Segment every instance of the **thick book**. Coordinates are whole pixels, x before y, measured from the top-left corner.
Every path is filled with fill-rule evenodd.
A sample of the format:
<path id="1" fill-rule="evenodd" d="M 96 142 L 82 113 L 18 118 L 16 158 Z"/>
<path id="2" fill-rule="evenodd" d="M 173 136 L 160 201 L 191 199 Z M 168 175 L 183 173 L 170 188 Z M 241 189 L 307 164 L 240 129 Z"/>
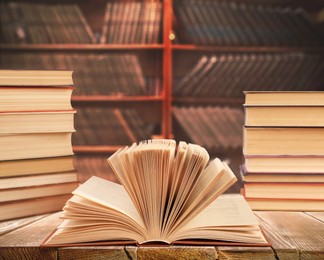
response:
<path id="1" fill-rule="evenodd" d="M 79 186 L 79 182 L 70 182 L 66 183 L 59 183 L 40 185 L 39 186 L 35 185 L 25 187 L 7 188 L 0 189 L 0 203 L 12 201 L 17 201 L 25 199 L 39 198 L 43 197 L 59 195 L 69 194 Z"/>
<path id="2" fill-rule="evenodd" d="M 39 198 L 35 198 L 15 201 L 7 202 L 0 203 L 0 221 L 12 219 L 17 218 L 30 216 L 42 214 L 59 211 L 63 207 L 65 202 L 71 197 L 71 193 L 68 194 L 51 196 Z"/>
<path id="3" fill-rule="evenodd" d="M 0 178 L 5 177 L 20 176 L 35 175 L 39 175 L 47 173 L 64 172 L 74 171 L 73 156 L 64 156 L 60 157 L 42 158 L 21 160 L 1 161 L 0 164 Z"/>
<path id="4" fill-rule="evenodd" d="M 270 183 L 274 183 L 278 182 L 285 183 L 293 182 L 298 183 L 324 183 L 324 171 L 320 172 L 284 172 L 251 172 L 247 171 L 245 165 L 241 165 L 240 168 L 240 173 L 242 177 L 243 181 L 250 183 L 257 183 L 261 182 Z"/>
<path id="5" fill-rule="evenodd" d="M 73 89 L 73 84 L 72 71 L 62 71 L 40 70 L 0 70 L 0 112 L 25 111 L 44 111 L 53 110 L 57 111 L 64 110 L 72 110 L 71 101 L 70 102 Z"/>
<path id="6" fill-rule="evenodd" d="M 300 173 L 304 174 L 309 173 L 313 174 L 320 173 L 324 173 L 324 156 L 248 156 L 244 155 L 244 167 L 247 172 L 254 172 L 265 173 L 269 172 L 274 173 L 286 173 L 284 174 L 292 173 L 296 174 Z"/>
<path id="7" fill-rule="evenodd" d="M 53 110 L 57 111 L 62 110 L 72 110 L 71 102 L 71 98 L 73 87 L 58 88 L 56 87 L 47 88 L 31 87 L 4 87 L 0 86 L 0 112 L 26 111 L 44 111 Z"/>
<path id="8" fill-rule="evenodd" d="M 244 92 L 245 96 L 245 105 L 247 106 L 251 105 L 256 106 L 258 105 L 263 106 L 319 106 L 324 106 L 324 92 L 320 91 L 248 91 Z"/>
<path id="9" fill-rule="evenodd" d="M 39 86 L 54 86 L 58 87 L 73 86 L 72 71 L 48 70 L 0 70 L 0 86 L 34 86 L 32 87 Z"/>
<path id="10" fill-rule="evenodd" d="M 61 133 L 39 133 L 17 134 L 0 134 L 0 161 L 7 160 L 29 159 L 36 158 L 40 158 L 73 155 L 71 140 L 72 132 L 63 132 Z"/>
<path id="11" fill-rule="evenodd" d="M 232 243 L 238 245 L 242 244 L 253 245 L 268 245 L 260 229 L 256 218 L 241 195 L 219 196 L 236 181 L 236 177 L 227 165 L 216 158 L 209 162 L 209 155 L 205 149 L 197 145 L 180 142 L 177 148 L 175 141 L 171 140 L 148 140 L 120 149 L 107 160 L 122 185 L 111 182 L 94 176 L 87 181 L 73 192 L 74 196 L 67 202 L 62 215 L 63 221 L 52 235 L 44 242 L 45 246 L 85 244 L 117 243 L 136 243 L 141 244 L 150 242 L 175 243 L 190 243 L 188 240 L 197 239 L 191 243 L 197 243 L 203 240 L 220 244 Z"/>
<path id="12" fill-rule="evenodd" d="M 243 153 L 250 156 L 253 155 L 291 155 L 300 156 L 311 155 L 324 156 L 324 128 L 304 127 L 294 128 L 266 127 L 268 128 L 261 127 L 257 128 L 249 127 L 243 127 Z"/>
<path id="13" fill-rule="evenodd" d="M 245 126 L 262 126 L 267 127 L 265 126 L 300 127 L 324 127 L 324 106 L 261 106 L 257 106 L 245 106 Z"/>
<path id="14" fill-rule="evenodd" d="M 0 134 L 29 133 L 61 132 L 74 132 L 74 114 L 77 112 L 74 110 L 69 110 L 67 111 L 58 111 L 36 112 L 0 112 Z"/>
<path id="15" fill-rule="evenodd" d="M 245 198 L 259 198 L 282 199 L 297 199 L 324 200 L 324 183 L 303 183 L 289 182 L 285 183 L 277 182 L 258 182 L 254 183 L 244 183 L 244 194 Z"/>
<path id="16" fill-rule="evenodd" d="M 319 210 L 324 208 L 324 200 L 318 200 L 302 199 L 304 198 L 298 199 L 283 199 L 263 198 L 246 198 L 246 200 L 250 207 L 255 211 L 259 210 L 264 211 L 268 210 L 271 211 L 316 211 L 318 212 Z"/>
<path id="17" fill-rule="evenodd" d="M 72 172 L 63 172 L 44 174 L 32 175 L 24 176 L 2 177 L 1 175 L 0 182 L 0 189 L 23 188 L 33 186 L 44 185 L 55 184 L 72 182 L 76 182 L 77 180 L 77 174 L 78 173 L 70 171 Z"/>
<path id="18" fill-rule="evenodd" d="M 324 183 L 324 174 L 321 175 L 319 174 L 272 174 L 274 173 L 262 174 L 256 173 L 244 175 L 244 173 L 240 172 L 243 176 L 242 177 L 243 181 L 249 183 L 260 183 L 258 182 L 271 183 L 275 182 L 286 183 L 292 182 L 299 183 Z"/>

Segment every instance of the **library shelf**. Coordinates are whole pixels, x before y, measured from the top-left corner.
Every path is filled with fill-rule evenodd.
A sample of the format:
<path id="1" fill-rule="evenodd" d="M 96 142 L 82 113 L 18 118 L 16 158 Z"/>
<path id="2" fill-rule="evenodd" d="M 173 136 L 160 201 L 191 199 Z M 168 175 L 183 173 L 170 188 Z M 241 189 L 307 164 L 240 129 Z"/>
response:
<path id="1" fill-rule="evenodd" d="M 157 104 L 165 102 L 163 96 L 109 96 L 95 95 L 93 96 L 89 95 L 87 96 L 72 96 L 71 101 L 73 106 L 80 108 L 83 107 L 113 107 L 111 108 L 120 107 L 137 107 L 142 106 L 145 104 Z"/>
<path id="2" fill-rule="evenodd" d="M 244 99 L 242 98 L 231 98 L 223 97 L 225 98 L 219 97 L 212 98 L 204 97 L 173 97 L 172 102 L 173 104 L 178 105 L 213 105 L 217 104 L 218 105 L 235 105 L 240 106 L 244 103 Z"/>
<path id="3" fill-rule="evenodd" d="M 276 53 L 299 52 L 307 52 L 320 53 L 324 53 L 324 47 L 299 47 L 265 46 L 209 46 L 185 44 L 173 44 L 172 46 L 172 50 L 183 51 L 197 51 L 220 52 L 242 53 L 246 53 L 256 52 L 264 53 L 262 52 L 272 53 Z"/>
<path id="4" fill-rule="evenodd" d="M 143 51 L 152 50 L 164 50 L 164 44 L 0 44 L 0 50 L 19 50 L 23 51 L 27 50 L 32 51 L 45 51 L 43 50 L 50 51 L 65 50 L 88 51 L 92 51 L 115 50 L 145 50 Z"/>
<path id="5" fill-rule="evenodd" d="M 130 52 L 138 54 L 145 61 L 140 65 L 143 65 L 144 69 L 149 71 L 148 76 L 157 76 L 162 84 L 160 95 L 150 96 L 136 96 L 116 95 L 112 96 L 104 95 L 72 95 L 72 104 L 81 108 L 90 107 L 105 108 L 109 106 L 124 107 L 131 106 L 138 107 L 143 106 L 146 113 L 151 111 L 145 110 L 147 106 L 156 105 L 160 107 L 161 113 L 159 123 L 161 128 L 159 133 L 162 138 L 172 138 L 174 135 L 174 130 L 172 124 L 172 105 L 215 106 L 240 106 L 244 103 L 241 98 L 229 97 L 224 98 L 218 97 L 177 97 L 172 94 L 174 87 L 175 78 L 183 76 L 186 71 L 180 66 L 176 66 L 176 62 L 180 60 L 188 68 L 204 51 L 207 55 L 215 53 L 219 54 L 226 53 L 240 54 L 247 53 L 291 53 L 295 52 L 324 54 L 324 47 L 294 47 L 272 46 L 215 46 L 175 43 L 170 36 L 174 33 L 178 38 L 174 24 L 175 19 L 174 3 L 178 0 L 159 0 L 162 4 L 161 32 L 160 39 L 156 42 L 163 42 L 154 44 L 127 44 L 93 43 L 37 44 L 0 44 L 0 53 L 9 53 L 12 55 L 23 53 L 44 53 L 48 52 L 55 53 L 83 53 L 92 54 L 119 53 Z M 94 5 L 88 6 L 88 1 L 79 1 L 78 4 L 91 24 L 92 29 L 99 32 L 102 28 L 102 22 L 104 18 L 104 8 L 106 1 L 96 0 Z M 76 153 L 111 153 L 116 151 L 121 146 L 108 145 L 75 145 L 73 148 Z M 300 4 L 301 1 L 283 0 L 288 5 L 294 2 Z M 245 0 L 251 4 L 255 4 L 259 1 L 253 0 Z M 278 0 L 272 0 L 273 4 L 278 5 Z M 59 3 L 65 3 L 65 1 L 59 0 Z M 44 3 L 51 3 L 51 1 L 47 0 Z M 30 0 L 23 2 L 34 2 Z M 195 3 L 190 1 L 189 5 Z M 318 2 L 323 0 L 315 0 Z"/>
<path id="6" fill-rule="evenodd" d="M 106 145 L 73 145 L 73 152 L 77 154 L 90 154 L 88 153 L 95 154 L 106 153 L 110 154 L 116 152 L 116 151 L 124 146 Z"/>
<path id="7" fill-rule="evenodd" d="M 163 96 L 120 96 L 116 95 L 116 96 L 95 95 L 85 95 L 83 96 L 72 96 L 72 102 L 78 103 L 89 102 L 111 102 L 115 103 L 132 102 L 150 102 L 163 101 Z"/>
<path id="8" fill-rule="evenodd" d="M 168 34 L 167 28 L 169 28 L 172 22 L 171 9 L 172 9 L 171 0 L 158 0 L 162 5 L 161 19 L 158 39 L 152 43 L 63 43 L 16 43 L 10 44 L 4 43 L 0 44 L 0 54 L 6 54 L 19 57 L 23 54 L 39 54 L 48 58 L 47 56 L 59 54 L 63 61 L 64 54 L 79 55 L 89 54 L 94 56 L 99 55 L 122 54 L 137 55 L 144 72 L 143 75 L 149 79 L 158 79 L 160 83 L 146 83 L 148 87 L 161 83 L 160 89 L 151 91 L 149 96 L 105 95 L 90 95 L 79 94 L 72 95 L 71 101 L 73 106 L 81 110 L 93 109 L 97 110 L 100 109 L 105 110 L 109 107 L 115 109 L 133 109 L 139 111 L 143 117 L 151 123 L 156 123 L 154 134 L 167 139 L 171 134 L 171 127 L 169 121 L 171 121 L 170 102 L 168 94 L 171 80 L 167 80 L 171 53 L 164 42 Z M 67 1 L 67 3 L 76 3 L 80 8 L 84 16 L 93 32 L 101 33 L 103 26 L 106 4 L 107 1 L 97 1 L 92 5 L 88 5 L 88 1 Z M 109 143 L 101 145 L 90 145 L 76 144 L 72 146 L 75 153 L 113 153 L 121 147 L 117 145 L 109 145 Z M 43 4 L 52 4 L 51 1 L 45 0 Z M 56 4 L 66 4 L 66 1 L 60 1 Z M 81 60 L 79 66 L 84 66 L 84 60 Z M 26 3 L 34 3 L 30 0 L 25 0 Z M 126 64 L 121 62 L 116 70 L 122 67 L 120 64 Z M 26 69 L 33 69 L 34 64 L 27 65 L 33 65 Z M 146 6 L 147 1 L 141 0 Z M 67 62 L 71 62 L 71 59 L 66 58 Z M 33 58 L 27 61 L 33 63 Z M 94 67 L 89 67 L 91 73 Z M 62 32 L 57 29 L 56 34 Z M 12 69 L 9 65 L 4 65 L 6 66 Z M 86 68 L 84 73 L 88 73 Z M 155 111 L 158 115 L 154 115 Z"/>

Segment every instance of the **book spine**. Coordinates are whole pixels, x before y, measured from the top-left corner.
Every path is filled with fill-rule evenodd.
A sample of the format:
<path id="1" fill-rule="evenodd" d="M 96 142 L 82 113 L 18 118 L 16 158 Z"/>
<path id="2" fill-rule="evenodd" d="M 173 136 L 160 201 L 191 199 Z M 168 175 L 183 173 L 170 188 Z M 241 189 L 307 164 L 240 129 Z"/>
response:
<path id="1" fill-rule="evenodd" d="M 131 43 L 132 24 L 134 23 L 135 18 L 135 14 L 136 2 L 129 2 L 125 4 L 128 6 L 128 10 L 126 13 L 126 17 L 122 20 L 124 20 L 124 30 L 123 35 L 121 41 L 123 43 Z"/>
<path id="2" fill-rule="evenodd" d="M 113 112 L 119 123 L 122 127 L 124 131 L 129 139 L 130 143 L 133 143 L 137 141 L 136 137 L 129 126 L 123 115 L 119 109 L 114 109 Z"/>
<path id="3" fill-rule="evenodd" d="M 205 78 L 209 78 L 213 71 L 214 66 L 215 68 L 215 64 L 217 61 L 217 57 L 213 55 L 213 56 L 210 57 L 209 60 L 208 64 L 206 65 L 204 69 L 201 73 L 196 75 L 195 79 L 197 79 L 193 85 L 194 86 L 190 92 L 191 92 L 191 95 L 196 96 L 203 92 L 202 91 L 204 86 L 205 85 L 201 84 Z M 190 95 L 189 92 L 188 95 Z"/>
<path id="4" fill-rule="evenodd" d="M 130 29 L 130 33 L 128 43 L 135 43 L 137 42 L 136 39 L 139 32 L 140 21 L 141 11 L 143 3 L 141 2 L 135 2 L 134 5 L 134 14 Z"/>
<path id="5" fill-rule="evenodd" d="M 108 39 L 107 38 L 109 33 L 112 20 L 113 3 L 109 2 L 107 2 L 105 11 L 103 24 L 102 31 L 100 39 L 100 43 L 105 44 L 103 43 L 107 43 Z"/>
<path id="6" fill-rule="evenodd" d="M 150 4 L 151 3 L 143 1 L 145 2 L 142 2 L 141 10 L 141 14 L 140 14 L 138 26 L 136 34 L 136 43 L 140 43 L 144 44 L 147 31 L 147 25 L 149 20 L 150 12 Z"/>
<path id="7" fill-rule="evenodd" d="M 72 5 L 74 9 L 74 13 L 76 21 L 76 25 L 79 29 L 81 38 L 82 39 L 81 42 L 84 43 L 94 43 L 95 41 L 94 35 L 90 26 L 87 22 L 81 10 L 77 4 Z"/>
<path id="8" fill-rule="evenodd" d="M 208 61 L 208 57 L 206 56 L 202 56 L 196 64 L 184 77 L 182 77 L 181 81 L 177 84 L 175 85 L 174 94 L 176 95 L 183 96 L 186 88 L 190 90 L 191 89 L 187 84 L 204 68 Z"/>
<path id="9" fill-rule="evenodd" d="M 147 27 L 145 39 L 145 43 L 151 44 L 153 43 L 152 41 L 154 29 L 155 20 L 157 15 L 157 6 L 158 4 L 155 0 L 153 3 L 152 1 L 150 5 L 149 18 L 147 23 Z"/>
<path id="10" fill-rule="evenodd" d="M 162 4 L 159 0 L 157 3 L 156 10 L 156 12 L 155 17 L 153 22 L 152 35 L 150 42 L 150 43 L 155 44 L 153 43 L 158 43 L 160 42 L 161 26 L 162 22 L 161 24 L 162 13 L 163 11 Z"/>

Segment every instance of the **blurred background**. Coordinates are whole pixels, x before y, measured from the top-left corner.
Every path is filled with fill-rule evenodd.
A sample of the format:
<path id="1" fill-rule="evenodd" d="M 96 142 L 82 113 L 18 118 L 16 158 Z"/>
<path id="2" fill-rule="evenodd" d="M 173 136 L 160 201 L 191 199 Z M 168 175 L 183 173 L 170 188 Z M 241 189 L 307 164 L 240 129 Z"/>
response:
<path id="1" fill-rule="evenodd" d="M 76 87 L 71 102 L 78 112 L 75 117 L 75 127 L 77 131 L 73 136 L 73 148 L 76 155 L 75 166 L 79 172 L 79 180 L 84 181 L 93 175 L 116 181 L 105 159 L 119 148 L 137 141 L 153 138 L 172 138 L 202 145 L 211 155 L 227 161 L 234 172 L 240 179 L 239 166 L 242 162 L 242 127 L 244 123 L 244 91 L 253 90 L 294 90 L 311 91 L 324 89 L 324 0 L 318 0 L 246 0 L 242 1 L 194 0 L 133 0 L 57 1 L 0 1 L 0 69 L 66 69 L 74 71 L 74 82 Z M 239 181 L 229 192 L 238 192 L 241 186 Z"/>

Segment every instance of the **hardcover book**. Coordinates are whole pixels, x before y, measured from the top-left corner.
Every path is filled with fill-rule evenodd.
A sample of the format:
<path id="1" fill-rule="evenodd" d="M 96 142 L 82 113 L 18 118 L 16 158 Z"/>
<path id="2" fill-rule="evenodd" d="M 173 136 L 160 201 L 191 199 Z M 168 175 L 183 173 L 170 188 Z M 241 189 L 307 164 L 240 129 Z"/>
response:
<path id="1" fill-rule="evenodd" d="M 324 156 L 324 128 L 309 127 L 307 128 L 303 127 L 293 128 L 271 127 L 263 127 L 253 128 L 243 127 L 243 151 L 246 156 L 254 156 L 267 155 L 272 156 L 281 155 L 304 156 L 314 155 L 319 156 Z"/>
<path id="2" fill-rule="evenodd" d="M 303 173 L 312 173 L 310 174 L 322 173 L 324 174 L 323 170 L 324 168 L 324 156 L 313 156 L 307 155 L 309 156 L 244 156 L 244 165 L 247 172 L 274 173 L 296 173 L 294 174 Z"/>

